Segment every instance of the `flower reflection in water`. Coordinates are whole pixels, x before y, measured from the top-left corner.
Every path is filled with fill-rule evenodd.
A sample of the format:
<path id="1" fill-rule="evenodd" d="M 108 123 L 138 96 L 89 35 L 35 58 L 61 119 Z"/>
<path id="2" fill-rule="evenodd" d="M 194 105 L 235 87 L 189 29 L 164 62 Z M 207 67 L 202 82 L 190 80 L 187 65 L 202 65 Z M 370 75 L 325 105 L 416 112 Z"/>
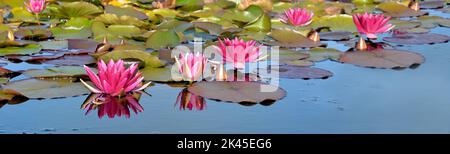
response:
<path id="1" fill-rule="evenodd" d="M 186 89 L 188 88 L 184 88 L 179 94 L 176 101 L 175 106 L 179 105 L 179 109 L 182 110 L 186 110 L 186 109 L 190 110 L 194 110 L 195 109 L 200 111 L 205 109 L 206 107 L 206 102 L 204 98 L 200 96 L 193 94 Z"/>
<path id="2" fill-rule="evenodd" d="M 100 94 L 95 94 L 93 93 L 86 99 L 81 108 L 85 110 L 87 110 L 85 114 L 86 115 L 90 113 L 90 112 L 94 110 L 98 110 L 98 117 L 101 118 L 106 115 L 110 118 L 114 118 L 116 116 L 121 117 L 123 114 L 126 118 L 130 118 L 130 109 L 136 114 L 139 112 L 143 112 L 144 110 L 138 101 L 139 101 L 141 93 L 134 93 L 128 94 L 123 97 L 115 97 L 110 95 Z"/>

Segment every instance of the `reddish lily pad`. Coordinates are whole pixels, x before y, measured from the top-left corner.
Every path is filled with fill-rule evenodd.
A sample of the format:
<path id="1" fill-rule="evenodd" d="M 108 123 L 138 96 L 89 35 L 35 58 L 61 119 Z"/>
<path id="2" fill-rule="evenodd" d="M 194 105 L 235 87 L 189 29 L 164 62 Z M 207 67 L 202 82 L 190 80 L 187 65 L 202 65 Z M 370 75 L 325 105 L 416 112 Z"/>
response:
<path id="1" fill-rule="evenodd" d="M 351 51 L 347 52 L 340 57 L 339 61 L 345 63 L 353 64 L 359 66 L 373 68 L 398 69 L 405 68 L 409 67 L 414 68 L 421 64 L 425 61 L 425 58 L 421 55 L 417 53 L 406 51 L 390 49 L 377 49 L 369 51 Z"/>
<path id="2" fill-rule="evenodd" d="M 278 87 L 257 82 L 245 82 L 237 81 L 231 82 L 214 81 L 210 82 L 198 82 L 189 87 L 188 88 L 189 92 L 206 98 L 224 101 L 231 102 L 237 102 L 237 103 L 241 102 L 258 103 L 270 101 L 274 101 L 279 100 L 285 97 L 286 91 Z M 263 86 L 268 86 L 264 87 L 271 90 L 273 92 L 263 92 Z"/>
<path id="3" fill-rule="evenodd" d="M 296 79 L 302 79 L 306 80 L 311 79 L 326 79 L 332 76 L 334 74 L 331 72 L 323 69 L 311 67 L 307 67 L 293 66 L 288 65 L 286 66 L 280 66 L 279 70 L 279 74 L 281 78 Z"/>
<path id="4" fill-rule="evenodd" d="M 320 39 L 322 40 L 339 41 L 344 40 L 348 40 L 355 36 L 354 35 L 353 33 L 346 31 L 331 31 L 329 32 L 320 32 Z"/>
<path id="5" fill-rule="evenodd" d="M 11 90 L 21 94 L 28 98 L 37 99 L 60 98 L 70 97 L 75 96 L 79 96 L 84 94 L 88 94 L 90 92 L 79 82 L 74 82 L 71 80 L 48 80 L 30 79 L 21 80 L 10 82 L 3 87 L 3 89 Z"/>
<path id="6" fill-rule="evenodd" d="M 447 1 L 441 0 L 432 0 L 428 1 L 424 1 L 419 3 L 421 5 L 419 5 L 421 9 L 432 9 L 443 8 L 445 6 L 446 2 Z"/>
<path id="7" fill-rule="evenodd" d="M 389 42 L 403 44 L 425 44 L 442 43 L 447 42 L 450 38 L 449 36 L 441 34 L 429 33 L 421 34 L 423 33 L 408 33 L 404 34 L 396 34 L 390 37 L 384 37 L 383 40 Z"/>
<path id="8" fill-rule="evenodd" d="M 80 66 L 92 64 L 97 62 L 97 60 L 91 56 L 89 55 L 64 55 L 66 56 L 57 59 L 49 60 L 42 62 L 46 64 L 51 64 L 61 66 Z"/>
<path id="9" fill-rule="evenodd" d="M 56 59 L 64 56 L 64 53 L 62 52 L 44 52 L 40 54 L 36 54 L 29 56 L 6 56 L 6 57 L 9 61 L 17 63 L 24 62 L 24 61 L 28 63 L 37 64 L 41 63 L 43 61 L 54 59 Z"/>

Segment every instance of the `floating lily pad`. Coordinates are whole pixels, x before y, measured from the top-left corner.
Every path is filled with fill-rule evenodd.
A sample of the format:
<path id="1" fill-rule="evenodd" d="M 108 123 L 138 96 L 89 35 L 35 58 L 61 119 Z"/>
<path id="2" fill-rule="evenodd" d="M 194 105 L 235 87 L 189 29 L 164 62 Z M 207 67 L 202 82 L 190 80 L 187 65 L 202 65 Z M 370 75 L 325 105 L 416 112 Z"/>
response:
<path id="1" fill-rule="evenodd" d="M 430 1 L 425 1 L 418 3 L 421 5 L 419 5 L 421 9 L 433 9 L 442 8 L 446 5 L 446 1 L 442 0 L 428 0 Z"/>
<path id="2" fill-rule="evenodd" d="M 30 56 L 7 56 L 6 58 L 10 61 L 16 63 L 24 62 L 24 61 L 28 63 L 37 64 L 41 63 L 43 61 L 47 60 L 56 59 L 61 57 L 65 55 L 64 54 L 63 52 L 41 52 L 43 53 L 35 54 L 34 54 Z"/>
<path id="3" fill-rule="evenodd" d="M 172 68 L 175 66 L 170 65 L 168 66 L 167 66 L 159 68 L 146 67 L 146 68 L 140 70 L 142 74 L 142 75 L 146 81 L 165 82 L 177 82 L 182 80 L 182 77 L 178 75 L 177 68 L 176 69 Z"/>
<path id="4" fill-rule="evenodd" d="M 312 27 L 316 28 L 327 27 L 333 31 L 342 31 L 357 32 L 356 26 L 354 24 L 352 16 L 344 14 L 340 14 L 338 15 L 324 16 L 320 17 L 317 21 L 312 22 Z"/>
<path id="5" fill-rule="evenodd" d="M 350 51 L 345 53 L 340 57 L 339 61 L 345 63 L 353 64 L 358 66 L 374 68 L 400 69 L 409 67 L 413 68 L 423 63 L 425 59 L 423 56 L 417 53 L 406 51 L 390 49 L 377 49 L 370 51 Z"/>
<path id="6" fill-rule="evenodd" d="M 84 94 L 88 94 L 90 92 L 79 82 L 74 82 L 71 80 L 48 80 L 30 79 L 22 80 L 11 82 L 4 86 L 3 89 L 12 90 L 25 96 L 29 98 L 39 99 L 58 98 L 70 97 L 75 96 L 79 96 Z"/>
<path id="7" fill-rule="evenodd" d="M 110 5 L 109 5 L 105 7 L 105 13 L 109 13 L 119 15 L 117 16 L 122 16 L 126 15 L 127 16 L 136 17 L 137 19 L 144 20 L 148 19 L 148 16 L 144 13 L 135 9 L 132 7 L 118 7 Z"/>
<path id="8" fill-rule="evenodd" d="M 42 29 L 19 29 L 19 30 L 15 32 L 15 37 L 19 39 L 30 40 L 36 40 L 38 41 L 47 39 L 51 37 L 52 35 L 52 33 L 50 31 Z"/>
<path id="9" fill-rule="evenodd" d="M 206 98 L 224 101 L 231 102 L 235 102 L 239 103 L 240 102 L 259 103 L 269 101 L 274 101 L 279 100 L 285 97 L 286 93 L 282 88 L 276 87 L 272 85 L 268 85 L 256 82 L 242 82 L 238 81 L 234 82 L 229 82 L 214 81 L 210 82 L 198 82 L 189 87 L 188 88 L 189 92 Z M 273 92 L 262 92 L 263 88 Z"/>
<path id="10" fill-rule="evenodd" d="M 42 62 L 46 64 L 51 64 L 61 66 L 80 66 L 92 64 L 96 63 L 97 61 L 96 59 L 89 55 L 64 55 L 66 56 L 57 59 L 49 60 Z"/>
<path id="11" fill-rule="evenodd" d="M 8 47 L 0 48 L 0 56 L 11 55 L 29 55 L 40 52 L 41 50 L 41 46 L 37 44 L 29 44 L 23 47 L 16 46 L 12 46 Z"/>
<path id="12" fill-rule="evenodd" d="M 92 40 L 82 39 L 68 39 L 68 49 L 71 50 L 76 50 L 74 51 L 70 51 L 65 54 L 75 54 L 90 53 L 94 53 L 96 49 L 96 48 L 99 43 L 96 42 Z"/>
<path id="13" fill-rule="evenodd" d="M 299 32 L 294 30 L 286 29 L 273 29 L 271 33 L 270 34 L 271 37 L 277 41 L 268 42 L 266 43 L 272 45 L 276 45 L 284 47 L 306 47 L 304 48 L 317 47 L 323 44 L 319 43 L 321 42 L 316 42 L 306 37 Z"/>
<path id="14" fill-rule="evenodd" d="M 182 39 L 179 34 L 178 34 L 173 30 L 161 29 L 156 31 L 147 39 L 146 46 L 153 49 L 160 49 L 169 47 L 173 47 L 177 45 L 181 42 Z"/>
<path id="15" fill-rule="evenodd" d="M 100 59 L 105 60 L 103 61 L 108 61 L 111 59 L 116 60 L 114 61 L 121 59 L 138 59 L 143 62 L 145 67 L 152 67 L 156 68 L 161 67 L 165 65 L 165 62 L 160 60 L 157 56 L 155 56 L 148 52 L 137 50 L 114 50 L 114 51 L 107 53 L 101 56 Z"/>
<path id="16" fill-rule="evenodd" d="M 49 78 L 77 78 L 86 77 L 86 73 L 84 68 L 80 66 L 61 66 L 57 67 L 51 67 L 44 69 L 33 69 L 24 71 L 23 74 L 30 77 L 42 79 Z"/>
<path id="17" fill-rule="evenodd" d="M 86 39 L 92 36 L 91 25 L 92 25 L 92 21 L 86 18 L 82 17 L 75 17 L 77 18 L 72 18 L 65 23 L 64 25 L 57 27 L 50 28 L 51 31 L 56 39 Z"/>
<path id="18" fill-rule="evenodd" d="M 64 17 L 68 18 L 75 17 L 91 17 L 94 15 L 99 14 L 103 12 L 100 8 L 91 3 L 85 2 L 65 2 L 58 5 L 58 9 L 51 13 L 57 14 Z"/>
<path id="19" fill-rule="evenodd" d="M 393 17 L 412 17 L 421 16 L 426 14 L 426 12 L 416 11 L 412 9 L 411 9 L 406 5 L 395 2 L 385 2 L 378 5 L 378 9 L 379 9 L 385 12 L 386 15 Z"/>
<path id="20" fill-rule="evenodd" d="M 21 94 L 15 91 L 6 89 L 0 89 L 0 109 L 3 105 L 8 104 L 18 104 L 24 102 L 28 100 L 28 98 L 27 98 Z"/>
<path id="21" fill-rule="evenodd" d="M 421 22 L 419 21 L 403 20 L 396 19 L 392 19 L 387 22 L 393 25 L 395 25 L 394 29 L 406 29 L 419 27 L 421 24 Z"/>
<path id="22" fill-rule="evenodd" d="M 354 37 L 354 34 L 350 32 L 346 31 L 332 31 L 328 32 L 320 32 L 320 39 L 323 40 L 335 41 L 348 40 Z"/>
<path id="23" fill-rule="evenodd" d="M 93 19 L 96 21 L 104 23 L 106 25 L 133 25 L 137 27 L 144 28 L 148 26 L 149 24 L 135 17 L 125 15 L 119 16 L 115 14 L 103 14 Z"/>
<path id="24" fill-rule="evenodd" d="M 263 13 L 257 20 L 246 25 L 244 28 L 245 29 L 249 31 L 258 32 L 267 32 L 271 30 L 271 23 L 270 18 L 267 14 Z"/>
<path id="25" fill-rule="evenodd" d="M 193 23 L 194 27 L 199 28 L 203 30 L 209 31 L 208 32 L 212 35 L 219 35 L 225 32 L 229 32 L 232 33 L 241 31 L 241 29 L 239 28 L 231 28 L 225 29 L 220 25 L 215 23 L 207 22 L 195 22 Z"/>
<path id="26" fill-rule="evenodd" d="M 52 41 L 41 41 L 40 40 L 39 45 L 41 45 L 42 49 L 45 50 L 59 50 L 68 49 L 68 46 L 69 44 L 67 40 L 60 41 L 54 40 Z"/>
<path id="27" fill-rule="evenodd" d="M 339 57 L 344 53 L 336 49 L 332 48 L 312 48 L 306 53 L 309 53 L 309 57 L 305 59 L 307 60 L 315 62 L 318 62 L 326 60 L 332 60 L 336 61 L 340 58 Z"/>
<path id="28" fill-rule="evenodd" d="M 438 43 L 442 43 L 447 42 L 450 38 L 449 36 L 441 34 L 429 33 L 422 34 L 420 33 L 408 33 L 404 34 L 396 34 L 390 37 L 384 37 L 383 40 L 389 42 L 397 43 L 402 44 L 425 44 Z"/>
<path id="29" fill-rule="evenodd" d="M 279 49 L 279 52 L 277 53 L 272 53 L 279 56 L 280 61 L 296 60 L 305 59 L 309 57 L 309 54 L 297 51 L 295 51 L 287 49 Z M 270 56 L 273 54 L 270 54 L 269 57 L 269 59 L 274 59 Z"/>
<path id="30" fill-rule="evenodd" d="M 278 71 L 280 76 L 280 78 L 297 79 L 302 79 L 306 80 L 311 79 L 326 79 L 332 76 L 333 74 L 332 72 L 322 69 L 318 68 L 308 67 L 304 67 L 287 65 L 285 66 L 280 66 Z M 277 70 L 272 70 L 275 71 Z"/>

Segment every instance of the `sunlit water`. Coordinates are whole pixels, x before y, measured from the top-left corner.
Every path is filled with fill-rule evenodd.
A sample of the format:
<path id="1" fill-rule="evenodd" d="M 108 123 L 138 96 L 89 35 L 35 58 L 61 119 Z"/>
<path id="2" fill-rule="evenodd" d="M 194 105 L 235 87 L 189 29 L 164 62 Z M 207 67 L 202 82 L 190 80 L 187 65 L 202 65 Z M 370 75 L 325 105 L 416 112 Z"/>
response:
<path id="1" fill-rule="evenodd" d="M 173 88 L 163 84 L 157 84 L 146 91 L 153 96 L 142 96 L 140 102 L 145 111 L 136 115 L 132 113 L 131 118 L 119 117 L 110 119 L 106 116 L 99 120 L 96 111 L 85 116 L 85 111 L 79 108 L 87 96 L 75 97 L 63 99 L 32 100 L 16 105 L 5 105 L 0 110 L 0 133 L 450 133 L 450 47 L 449 43 L 429 45 L 411 45 L 398 48 L 420 53 L 426 58 L 426 62 L 416 69 L 395 70 L 362 68 L 351 65 L 329 61 L 317 63 L 314 67 L 326 69 L 333 72 L 334 76 L 325 80 L 299 80 L 281 79 L 281 87 L 287 91 L 287 97 L 269 106 L 258 105 L 250 106 L 244 106 L 234 103 L 219 102 L 208 100 L 205 109 L 201 111 L 180 110 L 175 104 L 176 98 L 182 88 Z M 24 65 L 7 65 L 7 69 L 18 70 L 43 67 L 39 65 Z M 436 28 L 432 32 L 446 34 L 450 34 L 449 30 L 445 28 Z"/>

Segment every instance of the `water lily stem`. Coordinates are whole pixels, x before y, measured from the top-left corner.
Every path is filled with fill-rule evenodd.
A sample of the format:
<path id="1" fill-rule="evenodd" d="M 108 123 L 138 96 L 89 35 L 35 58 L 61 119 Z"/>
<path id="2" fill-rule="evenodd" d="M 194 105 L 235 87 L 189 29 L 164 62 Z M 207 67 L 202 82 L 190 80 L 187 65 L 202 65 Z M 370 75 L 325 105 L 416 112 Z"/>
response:
<path id="1" fill-rule="evenodd" d="M 42 25 L 40 23 L 40 21 L 39 14 L 37 13 L 36 12 L 35 17 L 36 17 L 38 26 Z"/>

